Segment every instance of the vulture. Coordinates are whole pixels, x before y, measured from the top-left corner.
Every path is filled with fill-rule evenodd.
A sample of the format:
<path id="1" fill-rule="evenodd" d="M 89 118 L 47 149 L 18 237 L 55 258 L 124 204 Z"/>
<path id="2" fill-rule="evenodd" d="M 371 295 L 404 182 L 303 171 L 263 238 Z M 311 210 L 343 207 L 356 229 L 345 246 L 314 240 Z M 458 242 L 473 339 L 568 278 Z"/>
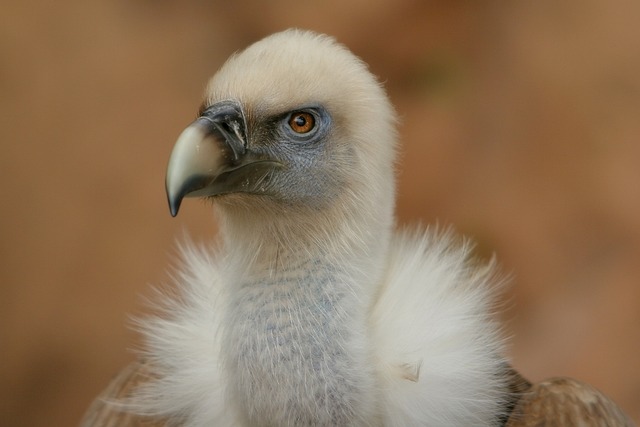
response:
<path id="1" fill-rule="evenodd" d="M 167 164 L 166 187 L 171 214 L 175 217 L 185 197 L 199 197 L 212 201 L 220 228 L 213 244 L 183 243 L 181 262 L 174 275 L 177 292 L 161 294 L 161 312 L 140 322 L 146 345 L 138 361 L 121 372 L 91 405 L 82 422 L 83 426 L 505 426 L 629 426 L 633 423 L 612 401 L 588 385 L 563 377 L 532 385 L 509 365 L 500 326 L 494 317 L 496 293 L 502 282 L 494 262 L 474 261 L 471 245 L 447 229 L 412 227 L 397 230 L 394 221 L 396 133 L 396 115 L 385 91 L 364 62 L 330 37 L 293 28 L 270 36 L 233 55 L 209 81 L 198 116 L 179 136 Z"/>

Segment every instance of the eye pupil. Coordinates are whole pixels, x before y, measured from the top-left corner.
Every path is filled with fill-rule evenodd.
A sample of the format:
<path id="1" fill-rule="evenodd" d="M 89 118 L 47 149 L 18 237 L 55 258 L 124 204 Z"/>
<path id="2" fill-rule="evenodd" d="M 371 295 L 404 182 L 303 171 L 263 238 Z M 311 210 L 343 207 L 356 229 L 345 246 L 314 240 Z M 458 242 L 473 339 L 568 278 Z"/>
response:
<path id="1" fill-rule="evenodd" d="M 295 120 L 295 125 L 299 127 L 303 127 L 305 126 L 307 121 L 306 120 L 303 116 L 299 115 L 300 116 L 296 116 L 294 120 Z"/>
<path id="2" fill-rule="evenodd" d="M 302 134 L 310 132 L 314 128 L 315 124 L 315 120 L 313 115 L 309 113 L 305 112 L 298 112 L 292 114 L 289 120 L 289 125 L 294 132 Z"/>

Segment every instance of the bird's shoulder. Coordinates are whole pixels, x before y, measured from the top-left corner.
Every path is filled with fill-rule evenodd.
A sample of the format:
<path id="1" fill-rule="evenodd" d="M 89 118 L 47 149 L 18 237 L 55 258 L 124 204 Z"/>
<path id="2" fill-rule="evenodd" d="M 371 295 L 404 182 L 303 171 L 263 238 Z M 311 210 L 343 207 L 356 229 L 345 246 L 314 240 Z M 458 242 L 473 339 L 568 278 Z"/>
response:
<path id="1" fill-rule="evenodd" d="M 598 390 L 587 384 L 570 378 L 556 377 L 532 385 L 516 404 L 506 427 L 554 426 L 611 427 L 634 427 L 633 423 L 614 402 Z"/>

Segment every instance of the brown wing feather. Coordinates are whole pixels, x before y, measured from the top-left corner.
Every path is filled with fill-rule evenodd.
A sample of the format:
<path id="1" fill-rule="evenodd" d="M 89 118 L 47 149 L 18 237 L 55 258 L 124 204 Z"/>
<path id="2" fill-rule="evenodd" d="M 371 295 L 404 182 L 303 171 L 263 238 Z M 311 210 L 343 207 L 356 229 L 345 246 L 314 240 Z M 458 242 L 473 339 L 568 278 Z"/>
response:
<path id="1" fill-rule="evenodd" d="M 126 400 L 137 386 L 147 381 L 151 378 L 150 370 L 148 364 L 142 361 L 138 361 L 132 363 L 121 371 L 118 374 L 92 403 L 85 414 L 83 419 L 80 424 L 80 427 L 158 427 L 166 425 L 166 420 L 160 420 L 143 417 L 124 411 L 113 402 Z"/>
<path id="2" fill-rule="evenodd" d="M 506 427 L 572 426 L 581 427 L 634 427 L 633 423 L 613 401 L 591 386 L 569 378 L 554 378 L 532 385 L 516 404 Z"/>
<path id="3" fill-rule="evenodd" d="M 516 405 L 520 400 L 531 388 L 532 384 L 522 376 L 510 365 L 506 363 L 504 374 L 507 378 L 508 390 L 507 388 L 508 398 L 505 404 L 504 410 L 499 415 L 499 426 L 505 426 Z"/>

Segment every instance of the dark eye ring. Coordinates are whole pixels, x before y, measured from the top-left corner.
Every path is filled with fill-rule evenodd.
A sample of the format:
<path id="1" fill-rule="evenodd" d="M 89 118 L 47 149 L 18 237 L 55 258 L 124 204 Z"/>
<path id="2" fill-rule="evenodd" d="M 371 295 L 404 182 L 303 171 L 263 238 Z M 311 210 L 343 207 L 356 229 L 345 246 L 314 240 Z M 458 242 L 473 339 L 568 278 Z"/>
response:
<path id="1" fill-rule="evenodd" d="M 299 134 L 304 134 L 308 133 L 314 129 L 316 124 L 315 121 L 315 117 L 310 113 L 302 111 L 292 113 L 288 121 L 289 127 L 295 132 Z"/>

